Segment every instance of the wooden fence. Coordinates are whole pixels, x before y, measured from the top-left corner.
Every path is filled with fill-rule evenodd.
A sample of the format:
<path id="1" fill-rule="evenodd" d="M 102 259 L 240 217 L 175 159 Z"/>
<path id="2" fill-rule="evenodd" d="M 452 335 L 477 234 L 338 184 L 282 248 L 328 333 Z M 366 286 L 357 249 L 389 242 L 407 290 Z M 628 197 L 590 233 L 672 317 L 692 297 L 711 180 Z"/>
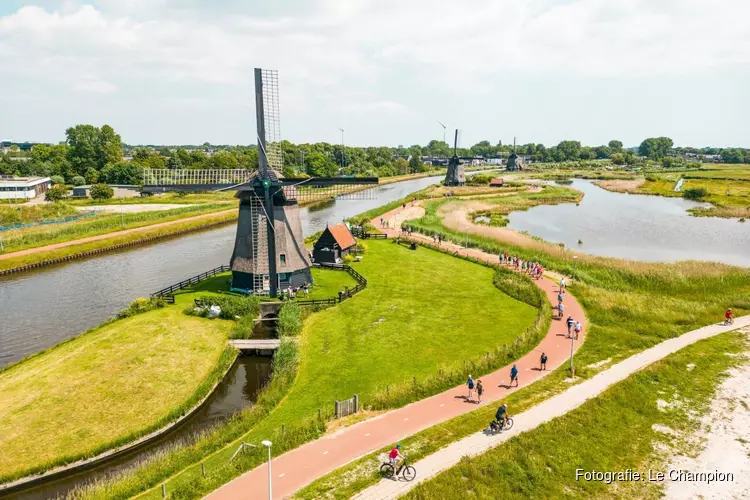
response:
<path id="1" fill-rule="evenodd" d="M 151 294 L 152 299 L 158 297 L 163 299 L 169 303 L 174 303 L 175 299 L 173 293 L 176 291 L 192 285 L 221 273 L 232 270 L 229 265 L 223 265 L 205 272 L 160 290 Z"/>
<path id="2" fill-rule="evenodd" d="M 336 304 L 342 302 L 363 290 L 367 287 L 367 282 L 366 278 L 349 266 L 344 264 L 331 264 L 315 263 L 314 266 L 334 270 L 339 270 L 347 272 L 359 284 L 351 289 L 347 288 L 339 292 L 337 297 L 322 299 L 309 299 L 295 301 L 299 306 L 308 306 L 323 305 L 327 306 Z"/>

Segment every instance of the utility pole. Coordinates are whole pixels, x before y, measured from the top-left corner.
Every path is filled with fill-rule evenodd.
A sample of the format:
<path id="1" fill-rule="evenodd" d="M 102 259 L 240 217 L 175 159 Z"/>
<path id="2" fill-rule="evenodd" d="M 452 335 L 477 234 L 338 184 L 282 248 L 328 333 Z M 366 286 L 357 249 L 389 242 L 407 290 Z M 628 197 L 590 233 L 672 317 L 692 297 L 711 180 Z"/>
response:
<path id="1" fill-rule="evenodd" d="M 574 346 L 575 332 L 570 335 L 571 342 L 570 361 L 570 367 L 571 377 L 575 377 L 574 368 Z"/>
<path id="2" fill-rule="evenodd" d="M 124 227 L 124 223 L 123 204 L 123 199 L 124 198 L 120 197 L 121 216 L 121 227 L 125 228 Z"/>
<path id="3" fill-rule="evenodd" d="M 338 128 L 341 132 L 341 140 L 342 150 L 341 167 L 344 168 L 345 153 L 344 144 L 344 129 L 342 128 Z"/>
<path id="4" fill-rule="evenodd" d="M 265 440 L 261 442 L 268 450 L 268 500 L 272 500 L 272 480 L 271 459 L 271 448 L 272 444 L 270 440 Z"/>

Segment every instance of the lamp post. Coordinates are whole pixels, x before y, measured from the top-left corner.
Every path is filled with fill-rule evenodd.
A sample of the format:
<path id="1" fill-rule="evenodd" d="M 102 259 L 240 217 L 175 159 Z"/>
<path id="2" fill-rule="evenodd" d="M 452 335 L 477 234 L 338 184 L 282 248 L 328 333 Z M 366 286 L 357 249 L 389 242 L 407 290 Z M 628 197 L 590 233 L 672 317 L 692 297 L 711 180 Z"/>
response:
<path id="1" fill-rule="evenodd" d="M 120 197 L 121 216 L 121 227 L 125 228 L 124 227 L 124 223 L 123 204 L 123 199 L 124 198 Z"/>
<path id="2" fill-rule="evenodd" d="M 570 362 L 570 367 L 571 377 L 574 377 L 574 341 L 575 335 L 571 333 L 570 337 L 571 341 Z"/>
<path id="3" fill-rule="evenodd" d="M 272 442 L 268 440 L 264 440 L 261 444 L 267 447 L 268 451 L 268 500 L 272 500 L 272 481 L 271 458 L 271 450 Z"/>

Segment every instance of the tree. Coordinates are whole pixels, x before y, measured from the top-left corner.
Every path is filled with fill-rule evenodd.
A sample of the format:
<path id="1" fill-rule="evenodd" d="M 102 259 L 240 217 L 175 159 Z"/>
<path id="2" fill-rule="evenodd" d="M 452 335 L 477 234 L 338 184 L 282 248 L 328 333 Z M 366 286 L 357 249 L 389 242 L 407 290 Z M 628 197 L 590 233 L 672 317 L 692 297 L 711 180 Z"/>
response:
<path id="1" fill-rule="evenodd" d="M 99 171 L 93 168 L 89 168 L 86 172 L 84 178 L 86 183 L 93 184 L 97 182 L 98 182 L 99 172 Z"/>
<path id="2" fill-rule="evenodd" d="M 143 183 L 143 167 L 136 163 L 132 162 L 120 162 L 106 167 L 101 171 L 98 181 L 110 184 L 127 185 L 135 185 Z"/>
<path id="3" fill-rule="evenodd" d="M 92 125 L 77 125 L 66 130 L 66 140 L 68 147 L 68 158 L 75 172 L 80 175 L 84 175 L 89 168 L 98 168 L 102 166 L 100 162 L 102 155 L 99 147 L 100 141 L 100 131 Z"/>
<path id="4" fill-rule="evenodd" d="M 431 140 L 424 150 L 427 154 L 434 156 L 451 156 L 451 149 L 448 144 L 442 141 Z"/>
<path id="5" fill-rule="evenodd" d="M 588 160 L 592 159 L 596 157 L 596 155 L 593 150 L 589 147 L 584 147 L 580 149 L 579 158 L 583 160 Z"/>
<path id="6" fill-rule="evenodd" d="M 600 159 L 604 159 L 609 158 L 612 153 L 612 151 L 610 147 L 606 146 L 598 146 L 593 149 L 594 152 L 596 156 L 596 158 Z M 612 142 L 614 141 L 609 141 Z"/>
<path id="7" fill-rule="evenodd" d="M 99 183 L 91 186 L 90 193 L 91 198 L 97 200 L 111 199 L 114 195 L 114 189 L 108 185 L 103 183 Z"/>
<path id="8" fill-rule="evenodd" d="M 68 193 L 67 187 L 63 184 L 58 184 L 48 189 L 45 194 L 45 200 L 54 202 L 63 200 L 67 197 Z"/>
<path id="9" fill-rule="evenodd" d="M 706 189 L 702 187 L 696 188 L 688 188 L 683 191 L 683 197 L 687 199 L 694 200 L 701 200 L 706 197 L 708 193 Z"/>
<path id="10" fill-rule="evenodd" d="M 557 150 L 561 157 L 565 160 L 574 160 L 580 158 L 581 149 L 581 145 L 579 141 L 562 141 L 557 145 Z"/>
<path id="11" fill-rule="evenodd" d="M 99 169 L 103 168 L 107 165 L 116 163 L 122 160 L 122 143 L 120 135 L 115 133 L 115 132 L 111 126 L 105 124 L 101 128 L 99 135 L 99 158 L 98 167 Z"/>
<path id="12" fill-rule="evenodd" d="M 614 153 L 610 156 L 610 159 L 614 165 L 621 165 L 625 164 L 625 156 L 621 153 Z"/>
<path id="13" fill-rule="evenodd" d="M 218 151 L 209 157 L 208 164 L 207 168 L 220 169 L 238 169 L 238 161 L 236 157 L 231 153 L 227 151 Z"/>
<path id="14" fill-rule="evenodd" d="M 614 152 L 619 152 L 622 150 L 623 144 L 621 141 L 617 140 L 610 140 L 608 144 L 609 148 Z"/>
<path id="15" fill-rule="evenodd" d="M 673 141 L 667 137 L 659 137 L 657 138 L 647 138 L 639 145 L 639 154 L 648 158 L 656 160 L 666 157 L 671 152 L 673 145 Z"/>
<path id="16" fill-rule="evenodd" d="M 84 177 L 82 176 L 74 176 L 72 179 L 72 184 L 75 186 L 80 186 L 86 183 L 86 181 Z"/>
<path id="17" fill-rule="evenodd" d="M 65 184 L 65 180 L 62 176 L 58 175 L 54 175 L 51 177 L 51 181 L 53 185 L 63 185 Z"/>
<path id="18" fill-rule="evenodd" d="M 168 169 L 179 169 L 184 168 L 180 159 L 177 155 L 173 155 L 167 160 L 167 164 L 166 164 Z"/>
<path id="19" fill-rule="evenodd" d="M 397 175 L 404 175 L 409 172 L 410 164 L 406 159 L 402 158 L 397 158 L 394 162 L 394 167 Z"/>
<path id="20" fill-rule="evenodd" d="M 490 142 L 485 140 L 473 145 L 470 149 L 472 155 L 482 156 L 486 158 L 495 155 L 496 148 L 492 146 Z"/>
<path id="21" fill-rule="evenodd" d="M 309 175 L 318 177 L 323 176 L 334 176 L 338 167 L 335 164 L 330 158 L 329 156 L 323 153 L 315 151 L 306 156 L 305 160 L 307 167 L 307 172 Z"/>
<path id="22" fill-rule="evenodd" d="M 412 173 L 416 173 L 424 171 L 424 165 L 421 159 L 418 155 L 412 155 L 409 161 L 409 171 Z"/>

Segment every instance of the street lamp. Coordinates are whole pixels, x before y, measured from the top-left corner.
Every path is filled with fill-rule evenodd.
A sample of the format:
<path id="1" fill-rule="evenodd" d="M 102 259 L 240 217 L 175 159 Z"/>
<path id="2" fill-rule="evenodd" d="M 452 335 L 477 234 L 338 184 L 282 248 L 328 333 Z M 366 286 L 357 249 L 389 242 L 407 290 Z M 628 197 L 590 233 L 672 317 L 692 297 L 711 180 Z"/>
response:
<path id="1" fill-rule="evenodd" d="M 268 451 L 268 500 L 272 500 L 272 481 L 271 458 L 271 450 L 272 442 L 268 440 L 264 440 L 261 444 L 267 447 Z"/>
<path id="2" fill-rule="evenodd" d="M 571 334 L 570 335 L 571 342 L 570 361 L 570 367 L 571 377 L 575 377 L 574 370 L 574 342 L 575 334 L 573 333 Z"/>

